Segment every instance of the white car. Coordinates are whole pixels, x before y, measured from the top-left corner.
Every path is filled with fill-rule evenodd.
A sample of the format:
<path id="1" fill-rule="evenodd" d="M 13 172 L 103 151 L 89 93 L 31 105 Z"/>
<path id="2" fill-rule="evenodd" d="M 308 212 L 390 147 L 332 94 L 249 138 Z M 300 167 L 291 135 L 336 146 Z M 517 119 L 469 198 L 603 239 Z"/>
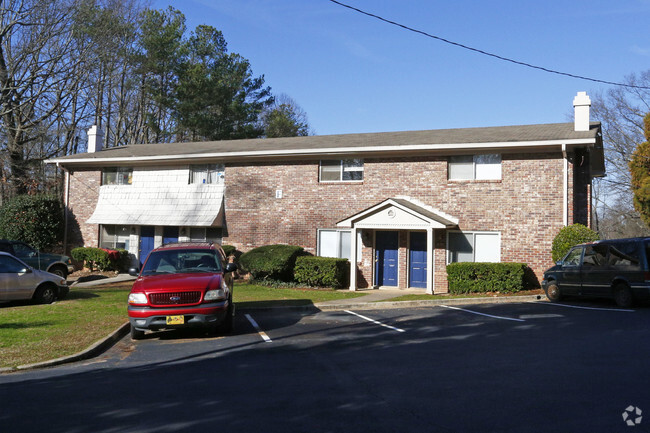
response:
<path id="1" fill-rule="evenodd" d="M 68 294 L 69 288 L 65 279 L 53 274 L 35 269 L 24 263 L 24 262 L 8 253 L 0 252 L 0 302 L 20 300 L 32 300 L 37 303 L 47 304 L 51 303 L 56 299 L 62 299 Z"/>

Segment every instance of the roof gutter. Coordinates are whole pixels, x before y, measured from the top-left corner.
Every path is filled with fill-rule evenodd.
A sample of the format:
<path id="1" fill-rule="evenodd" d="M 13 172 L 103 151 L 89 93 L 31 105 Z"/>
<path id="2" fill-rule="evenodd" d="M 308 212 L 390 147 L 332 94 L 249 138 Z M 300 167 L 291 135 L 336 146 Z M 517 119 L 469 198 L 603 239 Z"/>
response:
<path id="1" fill-rule="evenodd" d="M 320 155 L 341 155 L 352 154 L 361 155 L 369 153 L 409 152 L 426 151 L 448 151 L 486 150 L 519 148 L 531 148 L 549 146 L 555 146 L 580 145 L 592 147 L 596 144 L 596 138 L 587 138 L 586 139 L 556 140 L 507 142 L 464 143 L 428 144 L 423 144 L 388 146 L 313 148 L 278 150 L 246 151 L 234 152 L 200 152 L 188 154 L 179 154 L 136 156 L 103 157 L 81 158 L 55 158 L 44 161 L 49 164 L 66 165 L 73 164 L 102 165 L 106 163 L 160 162 L 167 161 L 211 159 L 244 159 L 255 158 L 315 156 Z M 106 152 L 111 150 L 106 150 L 95 154 Z"/>

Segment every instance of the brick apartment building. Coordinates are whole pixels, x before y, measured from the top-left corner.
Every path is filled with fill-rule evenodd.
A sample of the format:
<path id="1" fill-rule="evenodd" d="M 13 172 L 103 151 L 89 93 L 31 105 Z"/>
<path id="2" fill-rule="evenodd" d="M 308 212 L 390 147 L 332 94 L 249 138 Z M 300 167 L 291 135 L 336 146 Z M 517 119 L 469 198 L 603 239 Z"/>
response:
<path id="1" fill-rule="evenodd" d="M 89 132 L 88 152 L 50 160 L 65 170 L 66 247 L 91 246 L 126 249 L 140 262 L 153 247 L 169 241 L 212 240 L 232 245 L 243 251 L 259 246 L 278 243 L 300 245 L 313 254 L 348 258 L 351 262 L 350 288 L 377 287 L 418 287 L 429 293 L 447 292 L 446 264 L 456 261 L 526 262 L 538 277 L 551 263 L 551 242 L 561 227 L 577 222 L 591 225 L 591 179 L 605 174 L 600 124 L 589 122 L 590 99 L 583 91 L 574 98 L 575 119 L 573 123 L 242 140 L 210 142 L 146 144 L 102 149 L 102 134 L 94 126 Z"/>

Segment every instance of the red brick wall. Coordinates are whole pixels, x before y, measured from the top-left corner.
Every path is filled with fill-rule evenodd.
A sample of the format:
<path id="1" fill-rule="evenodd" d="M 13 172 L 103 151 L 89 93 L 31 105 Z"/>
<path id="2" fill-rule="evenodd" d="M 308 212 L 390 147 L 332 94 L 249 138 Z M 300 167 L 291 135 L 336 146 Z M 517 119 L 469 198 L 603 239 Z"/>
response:
<path id="1" fill-rule="evenodd" d="M 316 253 L 318 228 L 335 228 L 337 222 L 391 197 L 410 196 L 459 219 L 459 229 L 465 231 L 499 231 L 501 235 L 501 261 L 506 262 L 524 262 L 530 265 L 539 279 L 544 269 L 552 265 L 550 252 L 552 239 L 563 225 L 563 160 L 561 154 L 503 154 L 502 159 L 502 181 L 447 181 L 447 157 L 423 157 L 388 159 L 365 159 L 363 183 L 318 183 L 318 161 L 297 161 L 282 163 L 226 164 L 226 181 L 225 210 L 228 237 L 223 241 L 245 251 L 264 244 L 281 243 L 300 245 L 312 253 Z M 101 178 L 100 171 L 76 171 L 70 177 L 69 209 L 72 217 L 69 222 L 68 247 L 98 245 L 98 226 L 85 223 L 95 209 Z M 434 254 L 436 291 L 446 290 L 446 235 L 444 230 L 434 230 L 435 250 Z M 372 235 L 369 242 L 364 238 L 359 283 L 372 284 Z M 585 205 L 585 199 L 575 200 L 571 189 L 569 199 L 569 225 L 573 222 L 574 205 L 580 208 Z M 400 235 L 401 264 L 405 266 L 406 231 Z M 588 193 L 588 183 L 578 181 L 576 196 Z M 569 186 L 573 189 L 574 167 L 569 164 Z M 407 271 L 400 268 L 400 281 L 405 283 Z M 276 198 L 276 190 L 282 190 L 282 198 Z"/>
<path id="2" fill-rule="evenodd" d="M 399 196 L 410 196 L 459 219 L 459 228 L 464 231 L 501 231 L 502 261 L 528 262 L 539 278 L 544 269 L 552 264 L 550 253 L 552 240 L 563 224 L 562 210 L 563 166 L 562 154 L 504 154 L 502 158 L 502 181 L 447 181 L 447 158 L 441 157 L 388 159 L 364 159 L 364 181 L 360 183 L 318 183 L 318 161 L 269 164 L 226 165 L 226 195 L 225 206 L 229 237 L 223 240 L 243 250 L 269 243 L 284 243 L 302 245 L 309 251 L 316 252 L 317 228 L 335 228 L 337 222 L 388 198 Z M 444 275 L 446 237 L 443 231 L 436 231 L 436 265 L 436 287 L 446 286 Z M 372 268 L 367 266 L 363 270 L 365 280 L 372 281 L 371 275 L 365 275 Z M 282 189 L 283 198 L 275 199 L 275 191 Z M 400 278 L 405 278 L 406 272 L 400 271 Z"/>
<path id="3" fill-rule="evenodd" d="M 101 171 L 77 171 L 70 174 L 68 201 L 67 250 L 69 251 L 73 248 L 81 246 L 88 246 L 97 247 L 99 239 L 98 224 L 85 224 L 94 211 L 97 204 L 99 192 L 99 188 L 101 184 Z"/>

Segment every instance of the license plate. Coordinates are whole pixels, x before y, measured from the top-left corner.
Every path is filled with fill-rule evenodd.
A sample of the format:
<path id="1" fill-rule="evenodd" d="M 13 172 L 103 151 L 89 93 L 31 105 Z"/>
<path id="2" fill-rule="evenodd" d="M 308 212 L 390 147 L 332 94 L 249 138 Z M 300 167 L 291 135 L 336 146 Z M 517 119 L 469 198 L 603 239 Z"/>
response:
<path id="1" fill-rule="evenodd" d="M 183 315 L 180 315 L 176 316 L 166 316 L 166 324 L 169 325 L 179 325 L 184 324 L 184 317 Z"/>

